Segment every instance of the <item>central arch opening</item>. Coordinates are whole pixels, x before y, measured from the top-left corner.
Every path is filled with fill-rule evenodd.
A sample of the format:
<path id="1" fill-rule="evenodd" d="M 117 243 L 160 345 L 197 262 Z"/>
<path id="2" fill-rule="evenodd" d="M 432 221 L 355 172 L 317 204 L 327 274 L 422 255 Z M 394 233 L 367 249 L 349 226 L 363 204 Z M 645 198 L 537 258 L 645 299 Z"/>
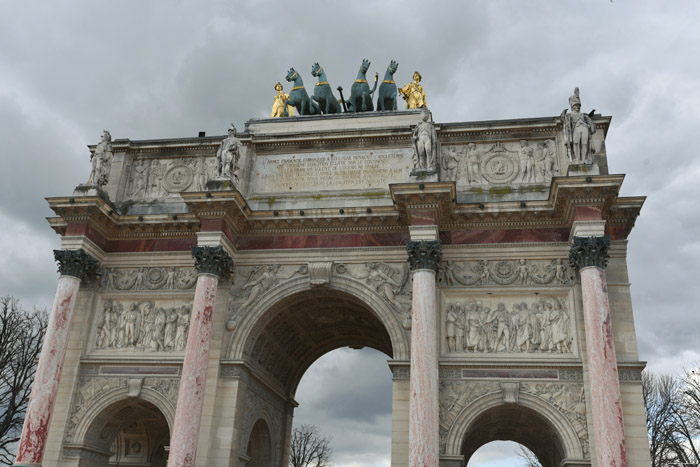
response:
<path id="1" fill-rule="evenodd" d="M 563 458 L 564 449 L 558 436 L 553 428 L 546 419 L 532 409 L 516 404 L 505 404 L 488 409 L 477 417 L 470 425 L 462 446 L 462 455 L 469 466 L 476 465 L 468 462 L 479 448 L 493 441 L 512 441 L 522 445 L 532 452 L 542 467 L 555 467 L 559 466 Z"/>
<path id="2" fill-rule="evenodd" d="M 293 428 L 306 423 L 316 425 L 320 432 L 332 436 L 335 440 L 331 446 L 335 448 L 334 464 L 343 466 L 341 457 L 353 450 L 357 458 L 372 443 L 381 445 L 374 452 L 381 451 L 374 465 L 388 465 L 391 449 L 392 372 L 386 361 L 394 356 L 393 341 L 386 327 L 391 326 L 395 335 L 400 324 L 401 316 L 388 315 L 395 321 L 385 326 L 386 317 L 374 312 L 367 303 L 348 292 L 329 288 L 318 288 L 295 293 L 280 300 L 266 311 L 253 326 L 243 349 L 244 357 L 255 371 L 276 382 L 289 399 L 299 403 L 283 432 L 273 433 L 270 438 L 289 446 Z M 286 455 L 275 456 L 280 466 L 286 465 Z M 260 414 L 249 414 L 250 418 L 262 417 L 263 408 Z M 307 403 L 313 416 L 302 407 Z M 270 430 L 280 430 L 281 427 L 269 426 Z M 303 376 L 306 381 L 298 393 Z M 345 423 L 345 431 L 336 429 Z M 387 304 L 381 303 L 387 309 L 391 309 Z"/>

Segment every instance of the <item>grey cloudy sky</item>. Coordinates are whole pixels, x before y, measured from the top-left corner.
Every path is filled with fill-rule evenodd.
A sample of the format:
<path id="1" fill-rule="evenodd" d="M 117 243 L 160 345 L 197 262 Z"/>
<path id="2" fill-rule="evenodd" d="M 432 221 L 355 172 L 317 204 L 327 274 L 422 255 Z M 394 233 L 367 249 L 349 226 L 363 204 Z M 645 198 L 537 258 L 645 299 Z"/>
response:
<path id="1" fill-rule="evenodd" d="M 283 81 L 288 67 L 296 67 L 309 85 L 316 80 L 308 73 L 315 60 L 322 64 L 332 85 L 349 88 L 363 57 L 373 61 L 369 72 L 383 71 L 391 58 L 400 62 L 396 82 L 408 82 L 414 70 L 421 70 L 431 112 L 437 122 L 485 120 L 559 115 L 574 87 L 579 85 L 584 109 L 614 116 L 606 143 L 611 173 L 627 173 L 621 195 L 649 196 L 629 242 L 629 264 L 640 354 L 655 371 L 672 371 L 700 359 L 700 290 L 693 275 L 700 262 L 700 162 L 696 148 L 700 123 L 700 27 L 700 3 L 693 1 L 656 2 L 635 0 L 485 1 L 284 2 L 232 1 L 88 1 L 0 2 L 0 243 L 6 246 L 0 260 L 0 293 L 17 295 L 25 305 L 51 306 L 57 278 L 51 251 L 59 242 L 43 218 L 51 214 L 42 197 L 66 195 L 89 174 L 89 154 L 85 145 L 97 143 L 104 128 L 116 138 L 147 139 L 196 135 L 198 131 L 223 135 L 231 121 L 241 128 L 248 118 L 268 116 L 276 81 Z M 344 350 L 323 359 L 307 373 L 297 398 L 307 406 L 299 408 L 296 421 L 311 421 L 334 433 L 337 463 L 361 467 L 387 464 L 390 430 L 390 404 L 386 387 L 377 384 L 387 378 L 386 357 Z M 360 368 L 366 378 L 350 383 L 352 369 Z M 331 391 L 343 394 L 343 404 L 332 402 Z"/>

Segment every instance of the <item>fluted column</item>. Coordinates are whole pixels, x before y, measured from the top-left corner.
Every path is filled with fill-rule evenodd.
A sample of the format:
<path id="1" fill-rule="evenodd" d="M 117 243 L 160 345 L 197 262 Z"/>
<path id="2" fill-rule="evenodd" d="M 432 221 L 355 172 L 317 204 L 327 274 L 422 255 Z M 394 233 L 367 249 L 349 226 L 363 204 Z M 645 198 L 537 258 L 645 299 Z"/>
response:
<path id="1" fill-rule="evenodd" d="M 436 269 L 442 258 L 440 242 L 435 240 L 427 241 L 407 241 L 407 249 L 410 267 L 414 271 L 413 282 L 410 377 L 409 416 L 409 467 L 436 467 L 439 461 L 439 428 L 438 367 L 439 362 L 438 345 L 438 314 L 436 294 Z"/>
<path id="2" fill-rule="evenodd" d="M 77 295 L 82 279 L 94 275 L 98 267 L 98 262 L 82 250 L 54 250 L 54 257 L 58 263 L 60 276 L 34 380 L 16 457 L 15 466 L 41 466 L 45 449 L 50 420 L 52 415 L 67 348 L 67 340 Z"/>
<path id="3" fill-rule="evenodd" d="M 186 349 L 183 365 L 175 418 L 170 444 L 170 452 L 168 460 L 168 467 L 194 467 L 199 435 L 212 330 L 212 321 L 219 278 L 226 278 L 233 270 L 233 262 L 229 255 L 220 247 L 193 247 L 192 251 L 198 275 Z"/>
<path id="4" fill-rule="evenodd" d="M 606 280 L 605 268 L 607 265 L 610 236 L 592 236 L 590 237 L 574 237 L 570 252 L 570 264 L 580 272 L 585 327 L 586 349 L 590 386 L 592 419 L 598 466 L 627 467 L 627 460 L 621 397 Z"/>

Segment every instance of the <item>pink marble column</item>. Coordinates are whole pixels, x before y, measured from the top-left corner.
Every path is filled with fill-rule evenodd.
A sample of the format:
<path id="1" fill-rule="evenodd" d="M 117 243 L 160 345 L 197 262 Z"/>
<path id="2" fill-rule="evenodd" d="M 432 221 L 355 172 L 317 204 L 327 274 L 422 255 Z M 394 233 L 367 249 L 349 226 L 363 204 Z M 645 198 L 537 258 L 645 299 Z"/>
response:
<path id="1" fill-rule="evenodd" d="M 586 348 L 590 387 L 592 419 L 598 466 L 624 467 L 628 466 L 627 459 L 621 396 L 606 281 L 605 268 L 607 264 L 610 236 L 603 237 L 575 237 L 570 252 L 571 264 L 580 271 L 585 326 Z"/>
<path id="2" fill-rule="evenodd" d="M 45 449 L 49 426 L 57 393 L 67 348 L 68 337 L 77 295 L 83 278 L 94 273 L 97 267 L 97 261 L 81 250 L 55 250 L 54 255 L 59 264 L 60 276 L 34 380 L 16 457 L 15 466 L 41 466 Z"/>
<path id="3" fill-rule="evenodd" d="M 411 335 L 410 388 L 409 407 L 409 467 L 437 467 L 439 460 L 439 411 L 438 388 L 439 377 L 438 372 L 439 357 L 438 348 L 438 312 L 436 294 L 436 269 L 441 259 L 441 247 L 438 241 L 407 242 L 407 248 L 411 269 L 414 270 Z"/>
<path id="4" fill-rule="evenodd" d="M 182 372 L 172 436 L 170 442 L 169 467 L 194 467 L 199 435 L 212 330 L 212 321 L 219 278 L 228 275 L 233 265 L 231 258 L 224 252 L 222 247 L 193 247 L 193 254 L 199 274 L 197 281 Z"/>

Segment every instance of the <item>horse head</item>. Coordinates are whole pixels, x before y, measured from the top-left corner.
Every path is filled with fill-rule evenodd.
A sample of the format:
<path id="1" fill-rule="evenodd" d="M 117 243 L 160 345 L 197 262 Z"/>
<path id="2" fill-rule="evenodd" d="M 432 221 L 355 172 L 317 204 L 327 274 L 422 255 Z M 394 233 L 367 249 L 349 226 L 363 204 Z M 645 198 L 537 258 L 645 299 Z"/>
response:
<path id="1" fill-rule="evenodd" d="M 366 73 L 370 66 L 370 61 L 366 59 L 363 59 L 362 62 L 360 69 L 360 70 L 363 74 Z"/>
<path id="2" fill-rule="evenodd" d="M 314 77 L 318 77 L 319 76 L 323 73 L 323 70 L 319 63 L 317 62 L 313 64 L 312 68 L 311 73 Z"/>
<path id="3" fill-rule="evenodd" d="M 397 71 L 398 67 L 398 62 L 394 61 L 396 60 L 391 60 L 389 66 L 388 65 L 388 70 L 392 75 Z"/>
<path id="4" fill-rule="evenodd" d="M 299 77 L 298 73 L 293 69 L 295 68 L 290 68 L 290 69 L 287 75 L 286 76 L 286 80 L 291 82 L 295 80 Z"/>

